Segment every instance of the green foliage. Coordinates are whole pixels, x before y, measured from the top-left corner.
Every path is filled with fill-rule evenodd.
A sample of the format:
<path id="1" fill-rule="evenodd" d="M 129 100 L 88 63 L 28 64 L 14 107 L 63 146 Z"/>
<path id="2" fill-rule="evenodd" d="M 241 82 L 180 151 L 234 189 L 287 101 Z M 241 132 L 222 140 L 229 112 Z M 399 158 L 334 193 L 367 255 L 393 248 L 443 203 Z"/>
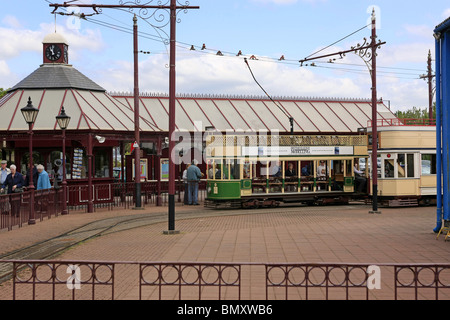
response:
<path id="1" fill-rule="evenodd" d="M 394 114 L 400 119 L 429 119 L 429 110 L 428 108 L 424 108 L 412 107 L 414 108 L 404 111 L 398 111 Z M 433 119 L 437 118 L 436 117 L 436 104 L 434 104 L 433 109 Z"/>
<path id="2" fill-rule="evenodd" d="M 6 95 L 8 89 L 4 90 L 6 89 L 0 88 L 0 99 L 4 96 Z"/>

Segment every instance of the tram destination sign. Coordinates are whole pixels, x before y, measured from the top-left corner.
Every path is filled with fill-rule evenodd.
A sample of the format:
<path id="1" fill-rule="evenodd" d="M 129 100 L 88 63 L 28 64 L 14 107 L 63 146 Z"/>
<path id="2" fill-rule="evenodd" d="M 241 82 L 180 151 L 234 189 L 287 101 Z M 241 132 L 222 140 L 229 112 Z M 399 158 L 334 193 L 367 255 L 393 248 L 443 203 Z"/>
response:
<path id="1" fill-rule="evenodd" d="M 354 146 L 342 146 L 338 147 L 328 146 L 319 146 L 315 147 L 303 146 L 260 146 L 258 147 L 242 147 L 242 156 L 276 157 L 277 156 L 325 156 L 342 155 L 349 156 L 354 155 Z"/>

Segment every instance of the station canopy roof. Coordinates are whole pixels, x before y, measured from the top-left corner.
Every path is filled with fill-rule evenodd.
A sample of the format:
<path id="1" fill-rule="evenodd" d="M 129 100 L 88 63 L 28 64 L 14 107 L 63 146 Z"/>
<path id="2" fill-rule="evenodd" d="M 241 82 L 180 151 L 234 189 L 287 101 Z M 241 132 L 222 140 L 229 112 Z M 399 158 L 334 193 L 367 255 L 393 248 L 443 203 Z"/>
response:
<path id="1" fill-rule="evenodd" d="M 176 101 L 176 125 L 178 130 L 194 132 L 199 131 L 206 131 L 207 127 L 213 127 L 218 130 L 224 132 L 228 130 L 236 131 L 263 130 L 285 132 L 290 132 L 289 116 L 294 117 L 294 129 L 297 134 L 307 133 L 311 134 L 356 133 L 361 128 L 367 128 L 372 118 L 372 105 L 370 100 L 335 99 L 329 98 L 296 98 L 290 97 L 274 99 L 277 105 L 267 98 L 257 97 L 198 95 L 178 95 Z M 140 98 L 140 114 L 154 125 L 167 132 L 169 121 L 169 96 L 159 94 L 142 94 Z M 378 106 L 378 119 L 386 120 L 397 119 L 390 109 L 380 100 Z M 117 93 L 110 93 L 114 98 L 122 104 L 132 108 L 134 99 L 131 94 Z"/>
<path id="2" fill-rule="evenodd" d="M 59 129 L 56 118 L 63 106 L 66 112 L 71 118 L 68 130 L 83 130 L 109 132 L 134 131 L 134 112 L 129 106 L 121 103 L 107 94 L 105 89 L 95 83 L 70 65 L 44 64 L 39 68 L 12 88 L 0 101 L 0 132 L 14 132 L 28 130 L 28 126 L 19 110 L 27 105 L 27 101 L 30 97 L 34 106 L 40 110 L 33 128 L 34 131 L 49 131 Z M 143 131 L 162 131 L 157 127 L 141 116 L 140 126 Z"/>
<path id="3" fill-rule="evenodd" d="M 221 131 L 257 131 L 261 130 L 285 132 L 290 132 L 289 116 L 294 117 L 294 129 L 297 134 L 305 133 L 310 134 L 356 133 L 360 128 L 366 128 L 371 120 L 372 108 L 370 100 L 333 99 L 329 98 L 275 98 L 277 106 L 267 98 L 246 96 L 178 95 L 176 101 L 176 126 L 178 130 L 193 132 L 205 131 L 209 126 Z M 59 129 L 55 118 L 63 106 L 71 119 L 68 130 L 102 131 L 106 133 L 134 131 L 134 99 L 132 94 L 110 93 L 70 65 L 52 64 L 44 64 L 12 88 L 0 101 L 0 132 L 9 133 L 27 130 L 27 125 L 19 109 L 26 107 L 29 96 L 39 112 L 33 131 L 45 131 Z M 162 94 L 140 94 L 140 127 L 142 132 L 168 132 L 169 116 L 169 96 Z M 381 100 L 378 104 L 378 118 L 384 120 L 397 118 Z"/>

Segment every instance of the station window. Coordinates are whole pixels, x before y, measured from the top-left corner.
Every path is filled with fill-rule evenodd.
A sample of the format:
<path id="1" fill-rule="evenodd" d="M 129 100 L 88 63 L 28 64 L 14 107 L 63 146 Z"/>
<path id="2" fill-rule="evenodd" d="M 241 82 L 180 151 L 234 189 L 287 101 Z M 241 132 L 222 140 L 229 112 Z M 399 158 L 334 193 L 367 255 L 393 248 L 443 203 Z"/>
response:
<path id="1" fill-rule="evenodd" d="M 437 170 L 436 165 L 437 161 L 436 156 L 435 154 L 422 154 L 422 160 L 421 167 L 422 175 L 433 175 L 437 174 Z"/>
<path id="2" fill-rule="evenodd" d="M 58 176 L 57 174 L 58 180 L 58 181 L 62 181 L 63 175 L 62 159 L 63 157 L 62 152 L 58 151 L 53 151 L 50 155 L 50 162 L 47 167 L 47 171 L 50 171 L 49 174 L 52 178 L 57 169 Z M 67 156 L 66 157 L 66 179 L 70 179 L 71 177 L 72 166 L 71 163 L 71 158 Z M 62 164 L 59 167 L 58 164 Z"/>
<path id="3" fill-rule="evenodd" d="M 95 178 L 109 178 L 110 176 L 110 153 L 105 149 L 99 149 L 94 152 L 95 156 Z"/>

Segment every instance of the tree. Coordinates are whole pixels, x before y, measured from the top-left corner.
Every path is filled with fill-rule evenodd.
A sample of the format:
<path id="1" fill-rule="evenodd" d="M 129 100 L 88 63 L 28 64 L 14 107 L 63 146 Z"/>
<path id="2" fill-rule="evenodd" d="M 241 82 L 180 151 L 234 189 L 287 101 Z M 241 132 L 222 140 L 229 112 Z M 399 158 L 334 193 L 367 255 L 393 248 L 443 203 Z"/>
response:
<path id="1" fill-rule="evenodd" d="M 8 89 L 6 90 L 2 88 L 0 88 L 0 99 L 7 94 Z"/>
<path id="2" fill-rule="evenodd" d="M 397 118 L 402 119 L 429 119 L 429 109 L 427 108 L 422 109 L 417 107 L 412 107 L 414 108 L 404 111 L 397 111 L 395 114 Z M 437 118 L 436 117 L 436 105 L 434 102 L 433 109 L 433 119 Z"/>

